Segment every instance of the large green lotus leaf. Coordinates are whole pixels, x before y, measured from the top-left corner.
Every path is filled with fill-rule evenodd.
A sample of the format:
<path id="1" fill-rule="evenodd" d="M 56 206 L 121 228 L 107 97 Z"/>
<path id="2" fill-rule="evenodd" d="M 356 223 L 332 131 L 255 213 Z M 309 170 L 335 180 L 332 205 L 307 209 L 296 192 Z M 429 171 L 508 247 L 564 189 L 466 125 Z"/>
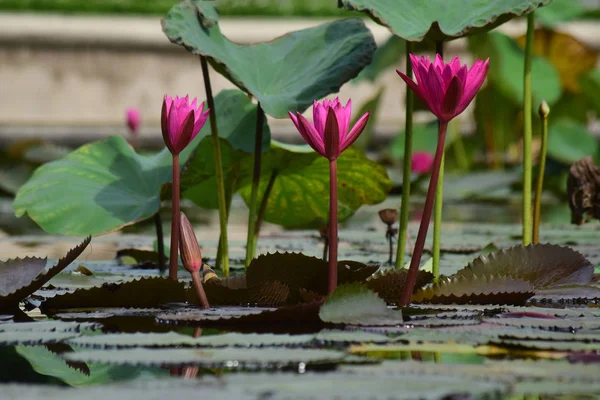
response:
<path id="1" fill-rule="evenodd" d="M 409 41 L 436 40 L 447 40 L 487 31 L 496 27 L 516 16 L 527 14 L 544 5 L 548 4 L 552 0 L 504 0 L 500 1 L 478 0 L 424 0 L 416 2 L 412 0 L 339 0 L 340 4 L 347 8 L 366 12 L 379 23 L 388 27 L 392 33 Z"/>
<path id="2" fill-rule="evenodd" d="M 600 147 L 597 139 L 590 134 L 584 124 L 568 119 L 562 119 L 555 122 L 550 126 L 548 136 L 548 156 L 565 164 L 570 165 L 589 155 L 594 156 L 596 155 Z"/>
<path id="3" fill-rule="evenodd" d="M 600 70 L 595 69 L 580 78 L 581 87 L 583 92 L 590 100 L 594 106 L 597 113 L 600 113 Z"/>
<path id="4" fill-rule="evenodd" d="M 145 219 L 155 214 L 160 209 L 160 190 L 162 185 L 172 180 L 171 155 L 167 149 L 151 156 L 139 155 L 121 136 L 112 136 L 106 139 L 84 145 L 64 158 L 41 166 L 36 170 L 31 179 L 19 190 L 13 203 L 13 209 L 18 217 L 28 214 L 42 229 L 49 233 L 79 236 L 102 234 Z M 198 136 L 180 155 L 180 161 L 183 165 L 200 139 Z"/>
<path id="5" fill-rule="evenodd" d="M 589 284 L 593 276 L 594 267 L 582 254 L 568 247 L 549 244 L 539 244 L 526 246 L 517 246 L 480 256 L 464 268 L 456 273 L 456 276 L 471 278 L 495 275 L 508 276 L 518 278 L 528 282 L 536 289 L 550 288 L 564 285 Z"/>
<path id="6" fill-rule="evenodd" d="M 512 38 L 499 32 L 492 32 L 485 35 L 474 36 L 469 38 L 469 47 L 478 58 L 490 58 L 490 65 L 487 79 L 494 84 L 503 95 L 517 104 L 523 105 L 523 74 L 524 52 Z M 557 69 L 545 58 L 533 55 L 532 64 L 532 88 L 533 104 L 540 104 L 543 99 L 552 106 L 559 99 L 562 93 L 562 86 Z"/>
<path id="7" fill-rule="evenodd" d="M 340 285 L 326 300 L 319 312 L 319 316 L 321 320 L 328 323 L 341 324 L 381 326 L 403 324 L 403 319 L 401 311 L 395 311 L 388 309 L 385 301 L 372 291 L 366 287 L 360 284 Z"/>
<path id="8" fill-rule="evenodd" d="M 263 157 L 259 190 L 259 198 L 263 197 L 270 179 L 274 179 L 263 220 L 294 229 L 301 228 L 320 228 L 328 224 L 329 216 L 329 161 L 316 153 L 295 152 L 275 145 Z M 384 167 L 368 159 L 365 154 L 350 147 L 337 159 L 338 177 L 338 218 L 340 222 L 346 220 L 362 205 L 380 203 L 385 199 L 392 186 Z M 252 174 L 251 159 L 242 160 L 239 192 L 247 205 L 250 201 Z"/>
<path id="9" fill-rule="evenodd" d="M 286 117 L 288 110 L 302 112 L 312 104 L 314 99 L 318 99 L 338 91 L 343 84 L 358 74 L 362 68 L 371 62 L 376 46 L 372 35 L 360 19 L 339 20 L 288 34 L 269 42 L 247 45 L 243 45 L 232 42 L 223 36 L 217 23 L 210 27 L 203 27 L 196 9 L 187 2 L 183 2 L 174 6 L 162 21 L 163 31 L 172 42 L 183 46 L 194 54 L 200 54 L 208 57 L 214 67 L 239 87 L 253 96 L 260 102 L 265 113 L 277 118 Z"/>

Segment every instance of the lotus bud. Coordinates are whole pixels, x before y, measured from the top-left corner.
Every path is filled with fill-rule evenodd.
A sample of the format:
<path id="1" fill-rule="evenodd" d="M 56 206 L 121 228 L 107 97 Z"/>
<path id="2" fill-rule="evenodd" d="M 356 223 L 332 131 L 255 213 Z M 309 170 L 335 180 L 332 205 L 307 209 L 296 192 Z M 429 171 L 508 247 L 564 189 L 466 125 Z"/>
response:
<path id="1" fill-rule="evenodd" d="M 541 119 L 543 119 L 547 118 L 550 112 L 550 109 L 546 101 L 544 100 L 543 100 L 539 108 L 539 114 Z"/>
<path id="2" fill-rule="evenodd" d="M 398 210 L 396 209 L 391 209 L 387 208 L 389 209 L 384 209 L 379 211 L 379 216 L 382 222 L 388 225 L 388 226 L 392 225 L 397 222 L 398 218 Z"/>
<path id="3" fill-rule="evenodd" d="M 208 300 L 202 285 L 202 280 L 200 276 L 200 271 L 202 267 L 202 258 L 200 248 L 198 244 L 197 239 L 191 224 L 183 212 L 180 212 L 180 237 L 179 246 L 181 258 L 185 267 L 191 274 L 194 287 L 198 297 L 201 308 L 210 308 Z"/>
<path id="4" fill-rule="evenodd" d="M 130 132 L 133 136 L 137 135 L 140 125 L 141 119 L 140 114 L 138 109 L 134 108 L 129 108 L 126 112 L 126 122 Z"/>
<path id="5" fill-rule="evenodd" d="M 188 219 L 182 211 L 180 214 L 180 243 L 179 241 L 180 255 L 185 268 L 191 273 L 198 272 L 202 267 L 202 255 L 192 226 Z"/>

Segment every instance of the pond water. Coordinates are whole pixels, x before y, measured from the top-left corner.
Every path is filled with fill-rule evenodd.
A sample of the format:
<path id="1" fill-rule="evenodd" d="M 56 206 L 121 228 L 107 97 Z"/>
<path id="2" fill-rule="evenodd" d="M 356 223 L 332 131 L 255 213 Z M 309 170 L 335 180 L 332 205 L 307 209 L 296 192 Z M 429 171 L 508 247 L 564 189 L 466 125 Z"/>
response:
<path id="1" fill-rule="evenodd" d="M 160 398 L 191 395 L 221 398 L 501 398 L 566 393 L 585 395 L 600 392 L 600 367 L 595 364 L 568 363 L 582 360 L 596 362 L 600 344 L 600 313 L 595 305 L 595 291 L 584 304 L 575 303 L 565 292 L 543 296 L 526 308 L 512 305 L 421 305 L 411 308 L 383 310 L 366 298 L 351 299 L 341 307 L 363 318 L 373 311 L 375 319 L 363 326 L 354 314 L 347 323 L 321 323 L 318 305 L 296 306 L 282 313 L 255 307 L 219 307 L 204 313 L 180 301 L 157 301 L 139 306 L 149 296 L 168 289 L 142 277 L 160 276 L 157 269 L 128 264 L 115 259 L 116 251 L 125 248 L 151 249 L 155 239 L 152 221 L 120 232 L 96 237 L 80 258 L 29 300 L 23 314 L 0 316 L 0 380 L 13 385 L 2 384 L 1 398 L 113 398 Z M 492 248 L 505 248 L 520 243 L 520 202 L 516 199 L 498 203 L 449 201 L 444 208 L 441 273 L 449 276 Z M 399 197 L 391 197 L 383 204 L 362 208 L 340 228 L 340 259 L 385 265 L 389 253 L 384 228 L 376 211 L 399 205 Z M 58 259 L 80 239 L 53 237 L 25 227 L 19 235 L 0 238 L 4 259 L 28 254 Z M 324 246 L 316 231 L 288 231 L 265 223 L 259 243 L 259 252 L 294 251 L 320 258 Z M 582 227 L 547 225 L 542 229 L 542 241 L 568 244 L 585 255 L 594 266 L 600 264 L 599 227 L 593 224 Z M 205 261 L 212 266 L 216 255 L 218 223 L 217 213 L 199 209 L 184 205 L 196 228 Z M 231 216 L 230 243 L 234 274 L 243 272 L 246 210 L 236 198 Z M 568 206 L 547 203 L 543 215 L 551 222 L 569 223 Z M 416 198 L 411 208 L 411 236 L 416 236 L 422 199 Z M 91 309 L 72 308 L 63 296 L 77 290 L 73 305 L 105 304 Z M 122 288 L 115 283 L 137 279 L 137 285 Z M 180 279 L 189 283 L 189 275 L 181 269 Z M 168 234 L 168 209 L 162 219 Z M 88 289 L 106 285 L 96 294 Z M 93 275 L 86 275 L 79 266 L 85 266 Z M 46 300 L 54 296 L 62 300 L 53 303 Z"/>

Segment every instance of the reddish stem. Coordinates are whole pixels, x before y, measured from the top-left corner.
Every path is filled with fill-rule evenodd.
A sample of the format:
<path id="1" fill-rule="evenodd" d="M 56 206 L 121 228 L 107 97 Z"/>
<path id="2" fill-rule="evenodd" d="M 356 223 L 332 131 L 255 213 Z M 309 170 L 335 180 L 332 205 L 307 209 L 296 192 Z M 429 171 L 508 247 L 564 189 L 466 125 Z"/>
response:
<path id="1" fill-rule="evenodd" d="M 172 211 L 171 232 L 170 253 L 169 278 L 173 280 L 177 280 L 178 262 L 178 257 L 180 222 L 180 180 L 179 155 L 174 153 L 173 158 L 173 166 L 172 173 L 173 177 L 172 184 Z"/>
<path id="2" fill-rule="evenodd" d="M 445 142 L 447 126 L 447 122 L 439 121 L 439 133 L 433 168 L 427 194 L 423 213 L 415 245 L 414 251 L 412 255 L 410 267 L 407 276 L 405 285 L 400 302 L 401 307 L 409 304 L 414 288 L 418 269 L 422 256 L 424 246 L 430 221 L 441 164 Z"/>
<path id="3" fill-rule="evenodd" d="M 330 211 L 329 234 L 328 245 L 329 243 L 329 261 L 328 293 L 333 293 L 337 287 L 338 275 L 337 267 L 338 249 L 338 213 L 337 209 L 338 203 L 337 178 L 337 163 L 335 159 L 330 161 Z"/>
<path id="4" fill-rule="evenodd" d="M 210 306 L 202 284 L 199 271 L 195 271 L 191 273 L 194 288 L 198 297 L 201 308 L 206 309 L 210 308 Z"/>

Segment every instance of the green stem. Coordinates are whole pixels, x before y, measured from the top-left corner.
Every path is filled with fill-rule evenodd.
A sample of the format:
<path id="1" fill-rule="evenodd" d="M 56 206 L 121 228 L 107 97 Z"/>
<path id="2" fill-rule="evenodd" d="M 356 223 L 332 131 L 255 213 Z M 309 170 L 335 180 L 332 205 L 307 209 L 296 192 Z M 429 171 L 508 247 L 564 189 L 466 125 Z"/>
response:
<path id="1" fill-rule="evenodd" d="M 220 256 L 222 271 L 224 276 L 229 276 L 229 270 L 228 246 L 227 223 L 227 214 L 225 190 L 224 175 L 222 165 L 222 158 L 216 118 L 216 113 L 210 80 L 207 61 L 204 56 L 200 56 L 201 65 L 202 69 L 208 106 L 210 110 L 210 123 L 212 140 L 215 163 L 215 171 L 217 186 L 217 190 L 219 211 L 220 233 Z"/>
<path id="2" fill-rule="evenodd" d="M 328 263 L 329 267 L 328 284 L 328 293 L 330 294 L 334 292 L 337 286 L 338 274 L 337 268 L 338 244 L 338 201 L 337 178 L 337 160 L 330 160 L 330 208 L 329 215 L 330 219 L 329 224 L 329 236 L 328 240 L 329 246 L 329 256 Z"/>
<path id="3" fill-rule="evenodd" d="M 400 217 L 398 243 L 397 244 L 395 265 L 398 269 L 403 267 L 408 229 L 409 205 L 411 180 L 410 182 L 411 174 L 412 146 L 413 123 L 414 93 L 407 85 L 406 90 L 405 130 L 405 141 L 403 165 L 402 196 L 400 210 Z M 407 76 L 412 77 L 412 66 L 409 54 L 412 52 L 413 46 L 412 42 L 406 41 L 406 72 Z"/>
<path id="4" fill-rule="evenodd" d="M 548 109 L 546 104 L 544 102 L 540 108 L 541 128 L 541 149 L 535 197 L 533 220 L 533 244 L 539 244 L 539 227 L 541 219 L 541 199 L 543 188 L 543 184 L 547 151 L 548 125 Z"/>
<path id="5" fill-rule="evenodd" d="M 434 276 L 434 283 L 439 280 L 440 251 L 442 214 L 443 206 L 443 190 L 444 168 L 444 163 L 445 157 L 442 153 L 442 158 L 435 196 L 433 236 L 432 272 Z"/>
<path id="6" fill-rule="evenodd" d="M 246 248 L 245 266 L 248 267 L 255 255 L 256 245 L 257 241 L 256 228 L 258 205 L 258 191 L 260 180 L 262 148 L 262 138 L 264 119 L 264 113 L 260 104 L 258 102 L 256 121 L 256 130 L 254 156 L 254 165 L 249 212 L 248 226 Z"/>
<path id="7" fill-rule="evenodd" d="M 177 280 L 178 264 L 178 254 L 180 210 L 180 177 L 179 154 L 174 154 L 172 157 L 173 162 L 172 163 L 172 212 L 171 231 L 169 267 L 169 278 L 173 280 Z"/>
<path id="8" fill-rule="evenodd" d="M 470 164 L 466 152 L 463 139 L 459 129 L 457 129 L 457 122 L 453 121 L 449 123 L 450 136 L 452 137 L 454 154 L 459 168 L 464 171 L 468 171 Z"/>
<path id="9" fill-rule="evenodd" d="M 273 171 L 270 178 L 262 198 L 258 213 L 256 227 L 256 231 L 255 235 L 258 237 L 260 233 L 261 226 L 264 218 L 269 197 L 276 179 L 277 175 L 277 171 Z"/>
<path id="10" fill-rule="evenodd" d="M 226 190 L 226 218 L 228 222 L 230 214 L 232 198 L 233 187 L 235 187 L 237 182 L 237 173 L 235 171 L 233 181 L 231 187 Z M 221 262 L 222 258 L 221 256 L 222 248 L 221 250 L 222 244 L 222 238 L 220 235 L 217 249 L 217 253 L 215 267 L 217 269 L 221 268 Z"/>
<path id="11" fill-rule="evenodd" d="M 439 122 L 439 130 L 438 141 L 434 160 L 434 164 L 426 198 L 422 217 L 410 265 L 402 295 L 399 304 L 404 307 L 409 304 L 414 288 L 416 280 L 418 268 L 420 263 L 433 207 L 435 194 L 444 151 L 447 127 L 447 122 Z"/>
<path id="12" fill-rule="evenodd" d="M 527 15 L 527 28 L 525 54 L 524 69 L 524 79 L 523 90 L 524 106 L 523 111 L 524 123 L 523 146 L 523 191 L 522 242 L 525 246 L 530 244 L 532 236 L 531 232 L 532 224 L 532 198 L 531 194 L 532 186 L 532 108 L 532 101 L 531 78 L 534 29 L 534 11 Z"/>
<path id="13" fill-rule="evenodd" d="M 160 215 L 160 210 L 155 213 L 154 218 L 157 240 L 158 260 L 159 258 L 158 264 L 159 270 L 161 274 L 166 270 L 166 263 L 164 251 L 164 241 L 162 223 L 162 219 Z"/>

